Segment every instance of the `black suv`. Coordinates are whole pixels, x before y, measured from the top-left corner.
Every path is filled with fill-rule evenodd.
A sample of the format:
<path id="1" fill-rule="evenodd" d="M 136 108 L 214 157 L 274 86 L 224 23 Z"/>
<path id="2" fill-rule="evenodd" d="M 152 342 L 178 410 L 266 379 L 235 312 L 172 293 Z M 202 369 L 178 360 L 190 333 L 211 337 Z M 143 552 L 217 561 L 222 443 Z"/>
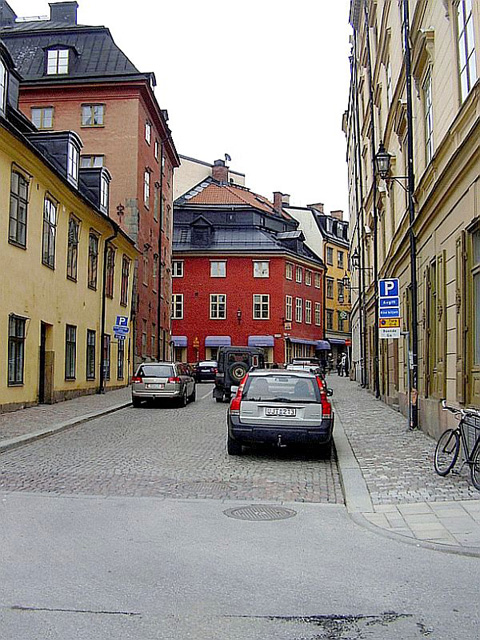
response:
<path id="1" fill-rule="evenodd" d="M 223 402 L 224 398 L 229 401 L 232 393 L 231 390 L 232 386 L 238 386 L 245 375 L 252 368 L 265 368 L 265 358 L 263 349 L 259 348 L 244 346 L 220 347 L 217 354 L 218 366 L 213 393 L 213 396 L 217 402 Z"/>

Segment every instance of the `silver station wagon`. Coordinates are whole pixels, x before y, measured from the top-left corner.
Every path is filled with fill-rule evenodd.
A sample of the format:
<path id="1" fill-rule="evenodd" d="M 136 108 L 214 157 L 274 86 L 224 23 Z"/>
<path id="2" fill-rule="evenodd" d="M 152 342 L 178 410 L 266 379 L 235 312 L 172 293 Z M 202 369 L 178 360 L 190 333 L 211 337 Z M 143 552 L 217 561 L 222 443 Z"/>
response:
<path id="1" fill-rule="evenodd" d="M 196 401 L 196 384 L 194 376 L 190 367 L 182 363 L 162 362 L 140 364 L 132 379 L 132 402 L 134 407 L 139 407 L 142 401 L 174 400 L 181 406 L 186 406 L 189 401 Z"/>
<path id="2" fill-rule="evenodd" d="M 321 447 L 322 452 L 326 455 L 331 453 L 334 418 L 332 406 L 328 398 L 332 393 L 322 376 L 309 372 L 294 370 L 271 370 L 253 370 L 246 374 L 239 387 L 236 396 L 232 399 L 227 416 L 228 431 L 227 440 L 227 451 L 229 455 L 240 455 L 244 444 L 269 443 L 282 447 L 291 444 L 307 444 Z"/>

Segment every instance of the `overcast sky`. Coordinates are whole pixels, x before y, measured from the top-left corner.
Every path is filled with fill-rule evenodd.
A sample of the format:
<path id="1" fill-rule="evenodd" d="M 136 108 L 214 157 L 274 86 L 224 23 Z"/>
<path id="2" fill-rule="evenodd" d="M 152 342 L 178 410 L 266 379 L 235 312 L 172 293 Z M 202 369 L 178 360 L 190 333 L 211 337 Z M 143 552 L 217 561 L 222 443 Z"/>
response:
<path id="1" fill-rule="evenodd" d="M 337 209 L 347 210 L 347 185 L 344 135 L 341 129 L 342 115 L 347 106 L 349 74 L 349 0 L 160 0 L 78 0 L 78 23 L 107 26 L 117 44 L 141 72 L 154 71 L 157 80 L 156 95 L 160 106 L 168 110 L 174 140 L 178 153 L 210 162 L 230 154 L 230 168 L 246 174 L 246 186 L 270 198 L 274 190 L 290 194 L 292 204 L 301 205 L 324 201 L 326 211 Z M 7 0 L 18 16 L 49 16 L 48 0 Z"/>

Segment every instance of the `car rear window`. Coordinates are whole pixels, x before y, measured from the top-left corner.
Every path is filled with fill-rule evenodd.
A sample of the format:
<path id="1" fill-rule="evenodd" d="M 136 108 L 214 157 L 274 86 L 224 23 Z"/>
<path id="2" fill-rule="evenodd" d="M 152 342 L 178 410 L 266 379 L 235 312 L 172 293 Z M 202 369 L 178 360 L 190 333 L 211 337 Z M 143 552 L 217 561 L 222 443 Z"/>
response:
<path id="1" fill-rule="evenodd" d="M 174 370 L 173 366 L 167 365 L 143 365 L 140 369 L 138 373 L 139 377 L 169 377 L 174 375 Z"/>
<path id="2" fill-rule="evenodd" d="M 251 376 L 243 394 L 243 399 L 252 401 L 271 400 L 269 401 L 315 402 L 319 401 L 318 392 L 318 384 L 314 378 L 306 378 L 293 375 L 281 375 L 277 376 Z"/>

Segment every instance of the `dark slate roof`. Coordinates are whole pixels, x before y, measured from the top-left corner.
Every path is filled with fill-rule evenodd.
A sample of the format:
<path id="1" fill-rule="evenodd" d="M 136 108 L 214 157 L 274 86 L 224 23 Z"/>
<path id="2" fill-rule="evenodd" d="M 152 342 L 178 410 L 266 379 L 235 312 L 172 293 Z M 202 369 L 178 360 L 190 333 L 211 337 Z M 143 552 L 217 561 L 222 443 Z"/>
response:
<path id="1" fill-rule="evenodd" d="M 48 21 L 17 23 L 13 26 L 0 29 L 0 34 L 15 62 L 17 68 L 25 82 L 42 80 L 50 82 L 59 82 L 76 78 L 86 78 L 111 76 L 142 75 L 122 51 L 116 45 L 109 30 L 104 27 L 92 27 L 80 25 L 67 25 Z M 65 75 L 45 75 L 45 48 L 62 45 L 71 49 L 72 53 L 69 73 Z"/>
<path id="2" fill-rule="evenodd" d="M 325 240 L 347 247 L 349 247 L 348 231 L 349 223 L 346 221 L 341 221 L 329 215 L 323 214 L 313 211 L 314 218 L 321 233 Z M 329 226 L 331 226 L 331 231 L 329 230 Z"/>

